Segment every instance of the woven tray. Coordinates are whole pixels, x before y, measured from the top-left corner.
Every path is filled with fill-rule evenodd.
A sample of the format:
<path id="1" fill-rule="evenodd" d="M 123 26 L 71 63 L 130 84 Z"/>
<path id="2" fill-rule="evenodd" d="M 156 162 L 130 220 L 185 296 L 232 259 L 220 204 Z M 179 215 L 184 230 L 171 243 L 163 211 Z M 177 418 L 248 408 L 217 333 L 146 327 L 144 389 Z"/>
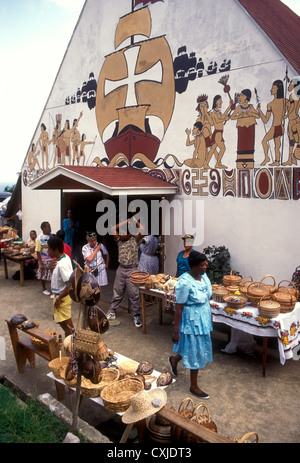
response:
<path id="1" fill-rule="evenodd" d="M 137 369 L 139 364 L 136 362 L 132 360 L 125 360 L 119 364 L 119 366 L 123 371 L 126 375 L 127 374 L 135 373 Z"/>
<path id="2" fill-rule="evenodd" d="M 137 393 L 143 390 L 144 386 L 142 382 L 128 378 L 115 382 L 110 385 L 106 386 L 101 392 L 101 397 L 103 401 L 104 406 L 106 409 L 115 413 L 126 411 L 130 407 L 131 403 L 131 398 Z"/>

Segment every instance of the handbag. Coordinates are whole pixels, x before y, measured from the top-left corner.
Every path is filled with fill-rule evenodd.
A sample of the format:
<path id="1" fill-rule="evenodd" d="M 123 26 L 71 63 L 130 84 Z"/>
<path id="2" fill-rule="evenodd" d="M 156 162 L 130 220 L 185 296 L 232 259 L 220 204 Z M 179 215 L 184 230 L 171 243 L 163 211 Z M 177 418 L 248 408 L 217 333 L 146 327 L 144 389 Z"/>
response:
<path id="1" fill-rule="evenodd" d="M 76 331 L 74 343 L 74 350 L 79 353 L 91 355 L 96 355 L 100 353 L 101 347 L 101 338 L 100 334 L 90 330 L 83 329 Z"/>

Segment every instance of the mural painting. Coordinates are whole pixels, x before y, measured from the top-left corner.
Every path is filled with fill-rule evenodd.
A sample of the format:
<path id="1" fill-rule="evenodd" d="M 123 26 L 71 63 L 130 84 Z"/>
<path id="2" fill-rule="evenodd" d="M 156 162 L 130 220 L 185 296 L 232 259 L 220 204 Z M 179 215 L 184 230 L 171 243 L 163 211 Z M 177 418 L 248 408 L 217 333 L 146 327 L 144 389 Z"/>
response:
<path id="1" fill-rule="evenodd" d="M 132 10 L 120 18 L 116 26 L 114 43 L 102 63 L 97 81 L 94 72 L 89 72 L 89 78 L 70 96 L 65 97 L 61 107 L 66 108 L 84 103 L 95 116 L 97 131 L 87 140 L 85 117 L 82 110 L 71 126 L 70 119 L 63 120 L 63 114 L 50 115 L 55 123 L 51 139 L 43 121 L 40 127 L 40 134 L 32 144 L 27 159 L 27 167 L 23 173 L 24 185 L 28 184 L 46 171 L 58 165 L 89 165 L 104 167 L 120 167 L 129 165 L 178 185 L 178 193 L 187 195 L 235 197 L 267 199 L 299 199 L 299 182 L 300 176 L 297 162 L 300 158 L 300 119 L 299 114 L 300 100 L 295 90 L 297 82 L 289 79 L 287 69 L 284 79 L 270 80 L 270 101 L 262 102 L 257 89 L 251 90 L 251 81 L 248 88 L 236 89 L 234 95 L 229 83 L 234 57 L 223 59 L 220 66 L 214 58 L 206 68 L 201 57 L 197 58 L 195 51 L 187 54 L 187 46 L 176 47 L 177 53 L 174 59 L 167 39 L 164 35 L 151 37 L 152 19 L 148 4 L 164 0 L 134 0 L 132 4 Z M 161 148 L 162 142 L 171 125 L 177 96 L 184 97 L 189 84 L 199 91 L 194 105 L 189 114 L 195 114 L 193 126 L 188 127 L 183 115 L 181 132 L 176 131 L 176 137 L 184 137 L 186 153 L 164 153 Z M 213 91 L 208 94 L 201 92 L 201 79 L 209 76 Z M 227 141 L 236 139 L 236 152 L 232 152 Z M 264 127 L 264 135 L 261 140 L 257 136 L 257 127 Z M 264 156 L 262 162 L 255 160 L 255 150 Z M 284 146 L 284 134 L 288 134 L 288 146 Z M 92 145 L 89 154 L 85 153 L 86 145 Z M 134 40 L 138 36 L 143 35 L 143 40 Z"/>

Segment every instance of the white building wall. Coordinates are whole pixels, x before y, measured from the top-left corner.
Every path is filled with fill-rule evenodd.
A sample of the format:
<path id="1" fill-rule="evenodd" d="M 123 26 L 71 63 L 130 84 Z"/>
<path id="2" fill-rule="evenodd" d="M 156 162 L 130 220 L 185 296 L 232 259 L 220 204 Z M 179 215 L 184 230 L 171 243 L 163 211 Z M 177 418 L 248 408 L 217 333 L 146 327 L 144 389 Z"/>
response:
<path id="1" fill-rule="evenodd" d="M 278 79 L 283 80 L 287 69 L 290 79 L 297 73 L 237 0 L 165 0 L 148 5 L 151 16 L 151 38 L 165 35 L 174 61 L 179 48 L 185 46 L 188 54 L 194 52 L 197 59 L 202 58 L 204 65 L 203 76 L 189 82 L 186 91 L 176 92 L 173 113 L 154 163 L 143 165 L 144 170 L 178 184 L 179 188 L 178 199 L 204 202 L 203 242 L 197 244 L 196 249 L 201 250 L 208 245 L 226 245 L 231 253 L 233 268 L 245 276 L 250 275 L 257 280 L 267 274 L 273 274 L 277 281 L 290 278 L 299 261 L 297 234 L 300 225 L 299 202 L 299 160 L 293 166 L 264 166 L 270 182 L 270 190 L 267 194 L 257 180 L 263 168 L 264 153 L 261 142 L 266 133 L 271 127 L 272 117 L 266 125 L 258 118 L 255 130 L 254 168 L 237 169 L 237 134 L 236 121 L 230 120 L 223 127 L 223 134 L 226 150 L 222 160 L 228 169 L 205 170 L 201 168 L 190 168 L 186 162 L 193 156 L 193 147 L 186 145 L 186 129 L 192 129 L 198 115 L 196 109 L 198 95 L 207 94 L 210 112 L 214 96 L 220 94 L 223 100 L 222 113 L 229 105 L 229 97 L 219 79 L 227 74 L 231 97 L 247 88 L 253 93 L 250 102 L 256 108 L 256 88 L 264 114 L 273 97 L 270 92 L 273 82 Z M 119 18 L 129 13 L 131 8 L 131 0 L 88 0 L 73 35 L 33 139 L 34 143 L 38 144 L 41 123 L 45 123 L 51 140 L 57 118 L 61 116 L 62 126 L 67 118 L 71 123 L 83 112 L 78 128 L 81 135 L 85 132 L 86 140 L 95 144 L 85 146 L 86 165 L 107 166 L 107 156 L 98 126 L 94 107 L 90 109 L 82 100 L 66 106 L 65 99 L 73 96 L 92 72 L 97 83 L 106 56 L 114 52 L 114 37 Z M 60 197 L 58 192 L 31 191 L 30 186 L 23 186 L 24 234 L 45 219 L 50 222 L 54 231 L 59 227 Z M 165 271 L 174 274 L 176 270 L 176 257 L 183 244 L 180 236 L 166 236 L 166 252 Z M 285 134 L 282 138 L 282 163 L 287 161 L 289 145 L 286 119 L 285 124 Z M 27 155 L 22 169 L 27 171 L 28 177 L 43 174 L 28 168 Z M 49 169 L 54 166 L 54 143 L 49 145 Z M 222 60 L 231 60 L 230 70 L 223 72 L 219 71 Z M 217 74 L 208 75 L 208 66 L 211 61 L 217 63 Z M 274 142 L 270 141 L 271 156 L 274 161 Z M 211 168 L 215 166 L 215 157 L 212 157 Z M 213 189 L 218 176 L 217 191 Z M 285 85 L 286 98 L 290 95 Z M 183 229 L 182 234 L 191 232 Z"/>

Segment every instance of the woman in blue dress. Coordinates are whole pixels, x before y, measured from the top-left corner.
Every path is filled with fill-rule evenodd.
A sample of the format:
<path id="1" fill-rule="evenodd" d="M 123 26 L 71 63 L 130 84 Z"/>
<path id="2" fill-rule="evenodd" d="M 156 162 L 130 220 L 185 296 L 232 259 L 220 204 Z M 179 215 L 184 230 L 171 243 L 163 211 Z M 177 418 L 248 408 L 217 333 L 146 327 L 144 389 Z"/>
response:
<path id="1" fill-rule="evenodd" d="M 212 293 L 212 289 L 210 281 L 206 274 L 208 264 L 206 256 L 196 251 L 191 251 L 188 259 L 190 270 L 182 275 L 175 287 L 176 299 L 176 311 L 174 321 L 174 331 L 172 337 L 174 344 L 173 352 L 176 354 L 168 358 L 172 374 L 177 377 L 177 363 L 182 360 L 183 367 L 190 369 L 190 392 L 198 397 L 204 399 L 208 399 L 209 395 L 202 391 L 197 384 L 198 370 L 213 360 L 211 339 L 210 334 L 212 329 L 210 303 L 209 303 Z"/>

